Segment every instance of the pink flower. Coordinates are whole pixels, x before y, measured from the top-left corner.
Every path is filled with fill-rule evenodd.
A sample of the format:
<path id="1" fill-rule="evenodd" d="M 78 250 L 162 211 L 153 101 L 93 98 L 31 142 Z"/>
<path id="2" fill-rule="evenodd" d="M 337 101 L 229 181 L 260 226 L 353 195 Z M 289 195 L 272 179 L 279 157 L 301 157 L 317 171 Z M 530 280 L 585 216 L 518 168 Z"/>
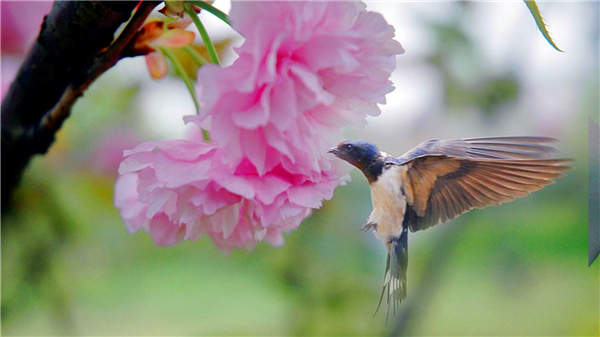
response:
<path id="1" fill-rule="evenodd" d="M 403 51 L 399 43 L 393 40 L 394 31 L 379 14 L 367 12 L 364 4 L 345 2 L 289 2 L 233 2 L 231 16 L 234 28 L 247 39 L 238 50 L 239 57 L 232 66 L 224 68 L 214 65 L 204 65 L 198 73 L 201 114 L 184 119 L 210 130 L 214 144 L 201 141 L 199 133 L 187 139 L 145 143 L 126 153 L 115 190 L 115 202 L 131 232 L 143 228 L 151 233 L 157 244 L 171 244 L 184 239 L 195 240 L 206 234 L 224 251 L 239 247 L 252 248 L 258 241 L 265 240 L 276 246 L 283 243 L 283 233 L 299 226 L 300 222 L 325 200 L 332 198 L 335 187 L 345 182 L 350 168 L 326 154 L 325 150 L 341 140 L 341 128 L 348 125 L 364 126 L 366 116 L 380 113 L 377 103 L 385 103 L 385 94 L 393 90 L 388 78 L 395 65 L 395 56 Z"/>
<path id="2" fill-rule="evenodd" d="M 394 90 L 388 78 L 395 65 L 395 55 L 403 52 L 399 43 L 393 40 L 394 31 L 378 13 L 366 12 L 364 3 L 344 2 L 233 2 L 230 17 L 234 28 L 247 39 L 237 51 L 240 57 L 230 67 L 222 68 L 216 65 L 204 65 L 198 73 L 198 90 L 201 109 L 200 115 L 187 117 L 186 121 L 195 123 L 211 131 L 212 138 L 223 150 L 224 160 L 231 169 L 245 160 L 250 161 L 260 176 L 271 171 L 276 164 L 284 162 L 287 170 L 311 176 L 318 175 L 330 165 L 324 151 L 339 142 L 341 128 L 347 125 L 362 126 L 366 115 L 379 115 L 378 103 L 385 103 L 385 94 Z"/>
<path id="3" fill-rule="evenodd" d="M 323 175 L 321 180 L 316 182 L 288 172 L 281 165 L 271 172 L 259 177 L 250 165 L 241 164 L 235 172 L 230 172 L 223 164 L 220 150 L 213 144 L 196 140 L 167 140 L 167 141 L 143 143 L 131 151 L 127 151 L 119 170 L 120 174 L 115 187 L 115 204 L 130 231 L 134 232 L 142 228 L 152 235 L 157 245 L 170 245 L 185 239 L 194 241 L 207 233 L 218 247 L 225 251 L 235 248 L 244 247 L 250 250 L 258 242 L 264 239 L 275 245 L 283 245 L 283 233 L 299 226 L 300 222 L 310 213 L 311 209 L 320 207 L 321 200 L 331 198 L 335 187 L 339 184 L 338 173 L 332 170 L 333 177 Z"/>
<path id="4" fill-rule="evenodd" d="M 161 212 L 156 214 L 150 218 L 146 217 L 148 205 L 138 201 L 138 193 L 136 189 L 138 178 L 136 174 L 131 173 L 122 175 L 118 178 L 115 187 L 115 206 L 120 209 L 120 214 L 124 221 L 129 231 L 133 233 L 142 228 L 150 232 L 154 239 L 155 244 L 160 245 L 170 245 L 181 241 L 185 234 L 185 228 L 171 222 L 165 214 Z"/>

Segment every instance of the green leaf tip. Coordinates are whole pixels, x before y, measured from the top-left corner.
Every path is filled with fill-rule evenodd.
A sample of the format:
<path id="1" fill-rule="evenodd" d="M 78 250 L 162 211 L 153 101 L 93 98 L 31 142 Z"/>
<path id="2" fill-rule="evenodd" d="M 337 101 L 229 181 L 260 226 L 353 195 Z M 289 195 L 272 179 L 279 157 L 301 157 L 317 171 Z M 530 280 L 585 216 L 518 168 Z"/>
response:
<path id="1" fill-rule="evenodd" d="M 537 26 L 540 31 L 551 46 L 555 49 L 560 52 L 565 52 L 559 48 L 554 42 L 551 37 L 540 11 L 535 0 L 524 0 L 525 3 L 535 20 Z"/>

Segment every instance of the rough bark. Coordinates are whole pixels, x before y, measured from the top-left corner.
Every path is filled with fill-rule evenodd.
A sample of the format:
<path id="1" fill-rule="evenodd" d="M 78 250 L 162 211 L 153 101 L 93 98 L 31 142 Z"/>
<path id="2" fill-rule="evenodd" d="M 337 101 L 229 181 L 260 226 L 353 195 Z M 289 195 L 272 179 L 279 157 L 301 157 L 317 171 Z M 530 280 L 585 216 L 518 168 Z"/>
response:
<path id="1" fill-rule="evenodd" d="M 29 52 L 2 103 L 1 113 L 2 161 L 2 208 L 3 214 L 9 204 L 13 190 L 17 185 L 23 172 L 33 155 L 45 153 L 53 142 L 55 133 L 60 127 L 76 100 L 93 80 L 117 62 L 119 55 L 112 55 L 108 61 L 99 56 L 110 46 L 118 27 L 129 19 L 139 1 L 56 1 L 50 13 L 46 16 L 37 40 Z M 156 6 L 157 2 L 144 2 L 146 12 L 144 18 Z M 55 111 L 62 111 L 62 115 L 55 119 Z M 129 40 L 133 36 L 130 31 Z"/>

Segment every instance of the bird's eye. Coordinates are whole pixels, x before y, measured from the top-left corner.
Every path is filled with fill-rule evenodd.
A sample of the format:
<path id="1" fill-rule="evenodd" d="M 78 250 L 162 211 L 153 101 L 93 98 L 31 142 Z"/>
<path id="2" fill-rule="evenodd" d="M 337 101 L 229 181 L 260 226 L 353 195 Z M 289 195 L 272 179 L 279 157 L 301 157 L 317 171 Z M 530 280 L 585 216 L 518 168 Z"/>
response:
<path id="1" fill-rule="evenodd" d="M 388 162 L 384 163 L 384 165 L 385 169 L 389 169 L 393 164 L 391 162 Z"/>

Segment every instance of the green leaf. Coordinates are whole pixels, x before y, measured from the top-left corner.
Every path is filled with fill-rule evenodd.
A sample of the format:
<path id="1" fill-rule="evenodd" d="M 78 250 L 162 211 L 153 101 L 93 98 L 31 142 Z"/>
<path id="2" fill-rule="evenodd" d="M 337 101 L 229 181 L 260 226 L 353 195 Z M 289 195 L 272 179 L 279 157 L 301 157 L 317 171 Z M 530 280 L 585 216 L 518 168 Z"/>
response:
<path id="1" fill-rule="evenodd" d="M 558 51 L 563 52 L 562 50 L 558 48 L 552 39 L 548 30 L 547 29 L 546 25 L 535 0 L 523 0 L 534 18 L 537 25 L 540 31 L 543 35 L 546 40 Z"/>
<path id="2" fill-rule="evenodd" d="M 209 57 L 212 63 L 220 64 L 218 56 L 215 47 L 210 38 L 205 28 L 201 22 L 196 12 L 191 8 L 189 4 L 186 3 L 184 6 L 186 12 L 192 19 L 192 20 L 198 29 L 200 34 L 209 54 Z"/>
<path id="3" fill-rule="evenodd" d="M 192 4 L 201 8 L 211 13 L 223 21 L 227 24 L 231 26 L 231 24 L 228 17 L 225 13 L 206 2 L 202 1 L 186 1 L 187 3 Z"/>
<path id="4" fill-rule="evenodd" d="M 210 138 L 210 136 L 207 130 L 206 129 L 202 129 L 203 139 L 208 142 L 208 141 L 212 140 Z"/>
<path id="5" fill-rule="evenodd" d="M 196 108 L 196 112 L 200 111 L 199 110 L 199 105 L 196 97 L 194 88 L 193 84 L 191 80 L 187 74 L 183 65 L 177 58 L 172 51 L 167 48 L 159 47 L 162 53 L 170 60 L 179 76 L 182 78 L 191 95 L 194 102 Z"/>

